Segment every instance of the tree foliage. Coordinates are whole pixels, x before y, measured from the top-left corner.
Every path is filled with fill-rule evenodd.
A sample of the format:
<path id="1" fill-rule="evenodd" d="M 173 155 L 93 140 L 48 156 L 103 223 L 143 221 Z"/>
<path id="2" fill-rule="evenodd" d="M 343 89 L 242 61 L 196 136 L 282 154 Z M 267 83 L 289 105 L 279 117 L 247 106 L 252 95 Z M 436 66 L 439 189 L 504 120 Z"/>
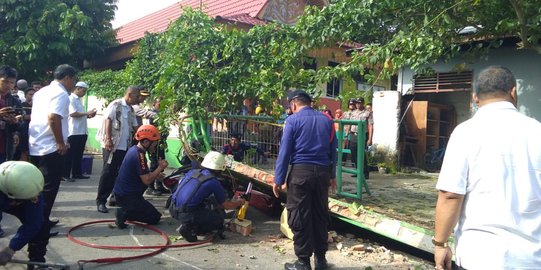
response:
<path id="1" fill-rule="evenodd" d="M 383 1 L 369 0 L 362 1 L 354 0 L 339 0 L 324 9 L 310 8 L 296 26 L 307 47 L 313 48 L 326 46 L 341 41 L 355 41 L 363 44 L 363 48 L 354 55 L 352 61 L 334 69 L 333 74 L 346 71 L 363 73 L 366 66 L 379 71 L 368 76 L 372 81 L 376 76 L 388 77 L 401 67 L 409 66 L 416 70 L 420 70 L 428 64 L 455 56 L 459 51 L 478 55 L 501 45 L 502 38 L 517 37 L 517 48 L 532 49 L 541 52 L 540 40 L 541 34 L 541 0 L 510 0 L 506 1 L 494 0 L 387 0 Z"/>
<path id="2" fill-rule="evenodd" d="M 142 84 L 152 89 L 155 95 L 163 97 L 161 121 L 176 120 L 179 112 L 183 111 L 197 118 L 205 119 L 216 113 L 233 112 L 240 109 L 244 97 L 256 97 L 266 108 L 272 108 L 273 102 L 284 96 L 286 89 L 301 87 L 313 92 L 317 84 L 326 82 L 333 78 L 348 78 L 362 75 L 370 82 L 389 77 L 406 65 L 420 71 L 429 64 L 442 59 L 449 59 L 460 52 L 481 53 L 501 45 L 501 38 L 518 37 L 517 48 L 534 49 L 539 50 L 541 0 L 510 0 L 506 1 L 488 0 L 377 0 L 339 0 L 322 9 L 310 7 L 294 26 L 272 24 L 254 27 L 248 31 L 233 29 L 217 23 L 202 12 L 186 9 L 164 34 L 146 36 L 140 43 L 134 59 L 130 61 L 122 74 L 110 74 L 106 76 L 124 78 L 132 84 Z M 303 58 L 310 50 L 335 46 L 344 41 L 361 42 L 362 46 L 352 56 L 352 60 L 334 67 L 322 67 L 316 71 L 303 69 Z"/>
<path id="3" fill-rule="evenodd" d="M 104 99 L 106 104 L 112 101 L 121 97 L 126 89 L 128 85 L 132 85 L 131 81 L 127 77 L 128 74 L 123 70 L 114 71 L 110 70 L 98 71 L 98 72 L 91 70 L 86 70 L 83 72 L 79 73 L 79 79 L 89 84 L 90 87 L 88 95 L 94 95 L 103 99 Z"/>
<path id="4" fill-rule="evenodd" d="M 114 18 L 114 12 L 116 8 L 116 0 L 104 0 L 100 1 L 88 0 L 75 1 L 71 0 L 2 0 L 0 4 L 0 62 L 17 68 L 21 75 L 27 78 L 43 78 L 47 76 L 47 72 L 53 69 L 57 64 L 69 63 L 79 68 L 83 68 L 83 60 L 94 58 L 116 42 L 110 21 Z"/>
<path id="5" fill-rule="evenodd" d="M 213 113 L 225 113 L 239 110 L 245 97 L 256 97 L 262 102 L 270 107 L 271 103 L 284 95 L 286 88 L 298 86 L 303 83 L 304 76 L 299 73 L 302 66 L 302 50 L 298 48 L 292 30 L 287 26 L 268 25 L 256 27 L 248 31 L 233 29 L 227 29 L 222 25 L 216 23 L 202 12 L 186 9 L 180 18 L 170 26 L 163 36 L 164 52 L 161 56 L 161 69 L 159 82 L 156 86 L 156 93 L 165 98 L 162 102 L 166 108 L 173 110 L 166 114 L 171 115 L 180 108 L 190 114 L 198 117 L 207 118 Z"/>

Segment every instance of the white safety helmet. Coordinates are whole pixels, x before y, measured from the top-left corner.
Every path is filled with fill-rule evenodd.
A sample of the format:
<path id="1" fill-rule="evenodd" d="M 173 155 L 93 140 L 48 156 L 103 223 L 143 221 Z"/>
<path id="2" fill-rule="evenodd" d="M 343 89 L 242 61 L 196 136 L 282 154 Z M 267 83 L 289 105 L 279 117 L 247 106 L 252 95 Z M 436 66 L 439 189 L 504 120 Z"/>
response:
<path id="1" fill-rule="evenodd" d="M 10 198 L 13 199 L 31 199 L 37 197 L 44 187 L 44 177 L 40 170 L 29 162 L 21 161 L 8 161 L 0 164 L 0 190 Z"/>
<path id="2" fill-rule="evenodd" d="M 225 164 L 225 155 L 215 151 L 210 151 L 205 157 L 201 164 L 201 166 L 209 169 L 215 170 L 224 171 L 226 167 Z"/>

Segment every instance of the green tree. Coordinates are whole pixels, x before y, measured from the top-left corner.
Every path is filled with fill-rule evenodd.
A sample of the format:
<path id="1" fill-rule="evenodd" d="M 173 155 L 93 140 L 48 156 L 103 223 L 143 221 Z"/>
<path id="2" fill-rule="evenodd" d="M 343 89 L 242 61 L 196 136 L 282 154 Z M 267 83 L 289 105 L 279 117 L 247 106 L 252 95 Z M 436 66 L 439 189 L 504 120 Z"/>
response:
<path id="1" fill-rule="evenodd" d="M 360 1 L 356 0 L 337 0 L 324 9 L 310 8 L 295 26 L 306 47 L 314 48 L 328 46 L 340 41 L 355 41 L 363 44 L 363 48 L 353 55 L 352 61 L 336 68 L 321 71 L 319 77 L 324 78 L 330 72 L 332 76 L 356 72 L 364 74 L 366 66 L 376 71 L 371 74 L 366 74 L 368 79 L 374 80 L 379 77 L 390 77 L 399 67 L 408 66 L 421 72 L 426 65 L 442 59 L 448 59 L 460 52 L 475 56 L 485 53 L 491 48 L 500 46 L 503 38 L 516 37 L 517 49 L 531 49 L 541 52 L 540 38 L 541 32 L 539 25 L 541 18 L 541 0 L 410 0 L 406 1 L 398 0 L 377 1 L 371 0 Z"/>
<path id="2" fill-rule="evenodd" d="M 114 18 L 114 12 L 116 8 L 116 0 L 104 0 L 100 1 L 86 0 L 1 0 L 0 5 L 0 62 L 16 67 L 25 78 L 42 78 L 47 76 L 47 72 L 53 69 L 57 64 L 69 63 L 79 68 L 83 68 L 83 61 L 98 56 L 107 48 L 111 46 L 116 42 L 110 21 Z"/>

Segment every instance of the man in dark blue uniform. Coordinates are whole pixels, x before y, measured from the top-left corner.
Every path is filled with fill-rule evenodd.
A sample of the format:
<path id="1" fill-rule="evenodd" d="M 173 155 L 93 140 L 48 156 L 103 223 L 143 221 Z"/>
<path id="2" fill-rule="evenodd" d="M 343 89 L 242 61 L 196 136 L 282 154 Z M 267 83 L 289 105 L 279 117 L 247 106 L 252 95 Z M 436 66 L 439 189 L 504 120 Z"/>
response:
<path id="1" fill-rule="evenodd" d="M 335 178 L 335 170 L 337 142 L 332 121 L 329 117 L 310 107 L 311 99 L 307 93 L 301 90 L 297 90 L 289 93 L 288 98 L 293 114 L 287 118 L 284 129 L 276 165 L 273 192 L 278 198 L 282 185 L 287 181 L 287 199 L 286 206 L 288 213 L 288 224 L 294 235 L 294 250 L 298 260 L 293 263 L 285 263 L 285 269 L 311 269 L 310 258 L 314 253 L 315 269 L 327 269 L 327 263 L 325 255 L 328 248 L 327 239 L 329 221 L 328 204 L 328 197 L 329 185 L 334 190 L 336 185 Z M 287 169 L 291 163 L 291 170 L 286 181 Z"/>
<path id="2" fill-rule="evenodd" d="M 176 230 L 189 242 L 193 242 L 197 241 L 197 235 L 203 234 L 217 230 L 219 235 L 224 228 L 224 218 L 225 214 L 222 208 L 227 209 L 233 209 L 241 207 L 245 201 L 244 199 L 233 201 L 226 200 L 225 191 L 217 177 L 221 172 L 225 170 L 225 156 L 219 152 L 211 151 L 205 157 L 201 165 L 202 169 L 193 169 L 188 172 L 179 184 L 172 196 L 172 203 L 169 210 L 172 217 L 180 221 L 181 225 Z M 218 209 L 211 209 L 213 204 L 222 207 Z"/>
<path id="3" fill-rule="evenodd" d="M 43 214 L 44 210 L 44 204 L 43 199 L 40 193 L 43 189 L 44 185 L 44 179 L 42 174 L 39 169 L 30 163 L 22 161 L 8 161 L 0 164 L 0 211 L 11 214 L 17 217 L 22 224 L 18 229 L 16 234 L 12 238 L 8 246 L 0 249 L 0 265 L 4 265 L 10 261 L 15 252 L 21 249 L 28 244 L 29 260 L 36 262 L 45 262 L 45 255 L 49 237 L 49 226 L 44 224 L 45 218 Z"/>
<path id="4" fill-rule="evenodd" d="M 150 171 L 146 159 L 146 151 L 150 152 L 155 151 L 160 138 L 160 134 L 157 128 L 152 125 L 141 125 L 134 136 L 139 143 L 129 148 L 120 167 L 113 191 L 115 195 L 116 203 L 121 207 L 116 210 L 116 226 L 121 229 L 126 228 L 125 220 L 144 222 L 148 224 L 157 224 L 160 220 L 161 214 L 151 203 L 144 199 L 143 195 L 149 184 L 158 179 L 162 179 L 164 175 L 162 171 L 167 168 L 168 164 L 166 160 L 160 160 L 158 166 L 154 171 Z"/>

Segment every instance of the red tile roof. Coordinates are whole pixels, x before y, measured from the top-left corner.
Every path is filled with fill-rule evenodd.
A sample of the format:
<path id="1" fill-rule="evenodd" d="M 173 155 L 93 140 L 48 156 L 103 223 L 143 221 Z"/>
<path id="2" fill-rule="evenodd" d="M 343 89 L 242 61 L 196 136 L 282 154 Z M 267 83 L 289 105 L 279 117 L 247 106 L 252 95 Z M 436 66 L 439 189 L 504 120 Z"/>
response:
<path id="1" fill-rule="evenodd" d="M 116 33 L 116 37 L 120 44 L 122 44 L 137 40 L 143 37 L 146 32 L 164 32 L 172 21 L 176 20 L 181 14 L 181 8 L 186 7 L 190 7 L 196 9 L 202 8 L 205 13 L 212 17 L 221 17 L 227 20 L 235 20 L 239 22 L 259 25 L 262 21 L 256 17 L 267 2 L 269 0 L 184 0 L 156 12 L 152 13 L 118 28 Z"/>
<path id="2" fill-rule="evenodd" d="M 253 17 L 248 14 L 238 14 L 240 15 L 226 16 L 218 16 L 215 18 L 220 18 L 226 21 L 234 23 L 241 23 L 254 26 L 259 25 L 264 25 L 268 23 L 264 20 L 259 19 L 255 17 Z"/>

